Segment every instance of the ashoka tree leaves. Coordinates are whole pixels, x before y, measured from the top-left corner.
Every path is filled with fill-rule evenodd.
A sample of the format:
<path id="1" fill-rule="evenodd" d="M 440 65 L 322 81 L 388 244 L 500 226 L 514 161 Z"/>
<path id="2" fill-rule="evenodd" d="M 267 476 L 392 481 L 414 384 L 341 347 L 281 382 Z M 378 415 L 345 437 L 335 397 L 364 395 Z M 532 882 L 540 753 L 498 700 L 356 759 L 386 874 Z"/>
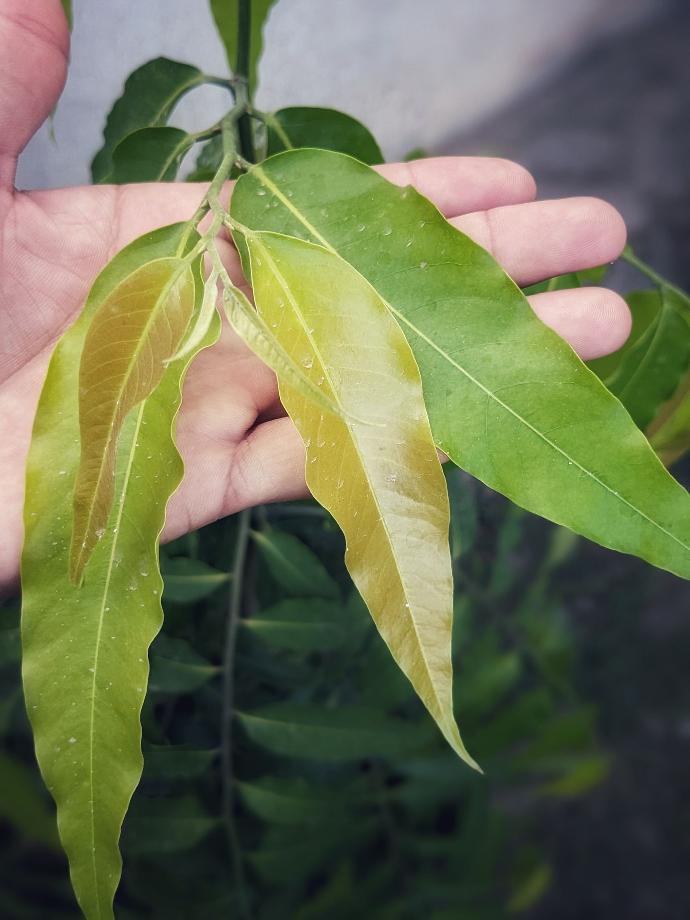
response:
<path id="1" fill-rule="evenodd" d="M 322 247 L 274 234 L 248 235 L 252 280 L 257 309 L 289 353 L 348 418 L 326 412 L 279 376 L 281 398 L 307 446 L 306 479 L 313 496 L 332 513 L 346 536 L 346 565 L 390 650 L 455 751 L 471 765 L 476 766 L 462 744 L 452 709 L 452 669 L 450 653 L 453 590 L 448 538 L 449 516 L 447 491 L 425 411 L 419 373 L 407 341 L 375 290 L 347 263 Z"/>
<path id="2" fill-rule="evenodd" d="M 671 397 L 690 364 L 690 327 L 679 298 L 670 288 L 661 288 L 659 292 L 641 292 L 646 301 L 656 300 L 658 308 L 652 320 L 636 341 L 623 351 L 617 366 L 606 381 L 608 388 L 621 400 L 638 426 L 644 430 L 654 418 L 660 405 Z M 634 311 L 636 299 L 632 299 L 631 307 Z"/>
<path id="3" fill-rule="evenodd" d="M 386 301 L 412 346 L 423 380 L 425 400 L 437 445 L 463 468 L 522 507 L 564 525 L 608 547 L 632 553 L 684 577 L 690 577 L 690 497 L 669 475 L 620 403 L 581 362 L 568 345 L 536 318 L 522 293 L 489 254 L 445 221 L 436 208 L 412 188 L 399 189 L 359 162 L 337 153 L 315 150 L 296 150 L 278 154 L 239 179 L 230 204 L 234 218 L 253 229 L 274 231 L 314 241 L 344 257 Z"/>
<path id="4" fill-rule="evenodd" d="M 267 127 L 267 152 L 269 156 L 287 149 L 306 147 L 315 147 L 332 150 L 347 154 L 369 165 L 383 162 L 383 155 L 376 141 L 370 132 L 361 122 L 350 116 L 337 110 L 312 107 L 289 107 L 275 112 L 268 116 Z"/>
<path id="5" fill-rule="evenodd" d="M 165 361 L 173 356 L 187 328 L 195 303 L 194 273 L 189 263 L 177 256 L 149 261 L 121 280 L 98 306 L 84 339 L 79 370 L 79 420 L 81 444 L 81 458 L 74 491 L 74 526 L 70 559 L 70 573 L 75 582 L 80 579 L 93 548 L 104 533 L 113 498 L 115 457 L 119 433 L 127 414 L 153 391 L 165 373 Z"/>
<path id="6" fill-rule="evenodd" d="M 97 278 L 82 315 L 60 340 L 52 359 L 39 404 L 28 462 L 25 514 L 25 544 L 22 559 L 23 606 L 22 610 L 23 674 L 26 705 L 33 729 L 39 766 L 57 805 L 60 837 L 69 858 L 72 881 L 79 902 L 87 918 L 110 918 L 121 865 L 118 845 L 121 823 L 142 770 L 140 713 L 148 678 L 147 650 L 162 621 L 157 546 L 167 500 L 182 478 L 182 463 L 172 440 L 171 426 L 180 401 L 180 385 L 187 361 L 170 364 L 152 394 L 127 417 L 119 439 L 114 503 L 103 536 L 94 549 L 86 582 L 79 588 L 69 578 L 69 552 L 72 524 L 72 490 L 79 462 L 78 379 L 80 356 L 91 320 L 120 284 L 152 260 L 167 260 L 179 247 L 185 225 L 175 225 L 141 237 L 120 253 Z M 219 334 L 216 321 L 205 344 Z"/>
<path id="7" fill-rule="evenodd" d="M 182 158 L 192 146 L 195 140 L 193 136 L 178 128 L 172 127 L 152 127 L 134 131 L 113 149 L 111 170 L 107 181 L 118 184 L 138 182 L 169 181 L 176 177 Z"/>
<path id="8" fill-rule="evenodd" d="M 211 11 L 226 52 L 228 62 L 233 73 L 243 73 L 247 76 L 250 98 L 256 85 L 258 63 L 263 49 L 263 27 L 272 7 L 278 0 L 251 0 L 247 3 L 240 0 L 210 0 Z M 242 48 L 240 36 L 242 33 L 240 21 L 244 15 L 249 17 L 247 32 L 249 39 L 247 47 Z M 241 60 L 244 53 L 246 60 Z"/>
<path id="9" fill-rule="evenodd" d="M 104 145 L 94 158 L 92 165 L 93 182 L 120 181 L 111 176 L 113 164 L 112 160 L 114 150 L 127 136 L 140 129 L 165 125 L 176 102 L 187 92 L 204 81 L 204 76 L 197 68 L 187 64 L 160 57 L 146 63 L 132 73 L 126 81 L 122 95 L 115 103 L 108 117 L 104 131 Z"/>

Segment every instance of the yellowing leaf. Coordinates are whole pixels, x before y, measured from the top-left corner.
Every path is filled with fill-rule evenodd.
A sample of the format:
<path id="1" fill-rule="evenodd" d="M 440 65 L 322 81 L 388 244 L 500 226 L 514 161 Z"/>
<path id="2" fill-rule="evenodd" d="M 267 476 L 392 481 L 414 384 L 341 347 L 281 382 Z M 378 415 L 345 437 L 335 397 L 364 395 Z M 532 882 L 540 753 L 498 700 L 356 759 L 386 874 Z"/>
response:
<path id="1" fill-rule="evenodd" d="M 81 443 L 81 459 L 74 492 L 74 524 L 70 557 L 70 576 L 78 583 L 94 547 L 104 532 L 113 499 L 116 446 L 122 424 L 129 411 L 151 393 L 163 377 L 166 360 L 174 354 L 183 337 L 194 307 L 195 288 L 192 270 L 188 263 L 178 258 L 164 258 L 143 265 L 123 280 L 101 304 L 88 330 L 81 359 L 79 378 L 79 412 Z"/>
<path id="2" fill-rule="evenodd" d="M 463 746 L 453 714 L 450 647 L 452 612 L 452 580 L 448 538 L 449 514 L 446 487 L 426 415 L 418 370 L 407 341 L 377 293 L 344 261 L 321 247 L 275 234 L 259 233 L 248 236 L 254 292 L 258 310 L 293 359 L 299 362 L 316 385 L 343 410 L 341 416 L 326 412 L 279 376 L 281 398 L 307 446 L 306 478 L 313 495 L 338 521 L 347 539 L 346 564 L 386 643 L 455 751 L 472 766 L 476 765 Z"/>

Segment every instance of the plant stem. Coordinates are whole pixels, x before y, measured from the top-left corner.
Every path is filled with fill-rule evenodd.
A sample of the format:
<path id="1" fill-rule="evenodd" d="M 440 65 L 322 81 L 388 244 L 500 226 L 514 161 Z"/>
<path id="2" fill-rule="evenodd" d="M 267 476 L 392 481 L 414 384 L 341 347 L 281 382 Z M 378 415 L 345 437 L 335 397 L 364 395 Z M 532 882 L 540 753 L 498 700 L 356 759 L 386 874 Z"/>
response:
<path id="1" fill-rule="evenodd" d="M 242 855 L 234 819 L 234 782 L 232 772 L 232 736 L 234 705 L 234 661 L 237 633 L 242 606 L 245 564 L 250 531 L 250 513 L 248 509 L 239 513 L 228 611 L 222 670 L 221 741 L 222 812 L 238 897 L 240 916 L 246 920 L 251 917 L 247 896 Z"/>
<path id="2" fill-rule="evenodd" d="M 240 145 L 240 150 L 244 158 L 254 163 L 256 157 L 251 117 L 245 110 L 251 101 L 251 91 L 249 85 L 249 75 L 251 51 L 251 0 L 239 0 L 238 16 L 237 51 L 237 64 L 235 76 L 235 89 L 237 102 L 243 104 L 245 111 L 239 119 L 238 124 L 238 130 Z"/>
<path id="3" fill-rule="evenodd" d="M 690 304 L 690 298 L 687 293 L 683 291 L 658 273 L 650 266 L 642 260 L 638 258 L 629 246 L 626 247 L 622 254 L 621 258 L 644 275 L 655 284 L 660 287 L 669 289 L 686 302 Z"/>

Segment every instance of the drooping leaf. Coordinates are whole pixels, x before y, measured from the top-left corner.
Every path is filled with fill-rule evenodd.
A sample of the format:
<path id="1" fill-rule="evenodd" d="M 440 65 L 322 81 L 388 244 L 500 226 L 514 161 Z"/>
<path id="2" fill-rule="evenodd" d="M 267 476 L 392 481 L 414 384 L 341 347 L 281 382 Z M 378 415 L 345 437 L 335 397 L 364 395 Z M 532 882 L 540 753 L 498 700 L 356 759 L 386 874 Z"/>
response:
<path id="1" fill-rule="evenodd" d="M 82 315 L 60 340 L 53 356 L 39 404 L 28 461 L 25 513 L 25 544 L 22 559 L 23 608 L 22 612 L 23 672 L 26 705 L 34 733 L 38 763 L 48 787 L 57 803 L 60 838 L 69 858 L 72 881 L 80 905 L 88 918 L 110 919 L 121 866 L 118 845 L 121 823 L 142 771 L 139 718 L 148 676 L 147 650 L 161 623 L 161 580 L 157 570 L 157 541 L 163 525 L 165 504 L 181 479 L 182 465 L 171 436 L 171 426 L 180 401 L 180 389 L 186 361 L 169 367 L 153 393 L 126 419 L 118 450 L 114 507 L 90 563 L 90 579 L 79 589 L 69 579 L 69 551 L 72 522 L 72 489 L 79 463 L 78 374 L 80 356 L 92 317 L 122 281 L 146 263 L 175 254 L 185 228 L 177 224 L 142 237 L 126 248 L 106 267 L 95 282 Z M 217 323 L 206 344 L 220 332 Z"/>
<path id="2" fill-rule="evenodd" d="M 252 535 L 261 556 L 276 582 L 288 595 L 299 597 L 319 597 L 337 599 L 339 595 L 338 588 L 321 561 L 303 542 L 290 534 L 279 531 L 255 531 Z"/>
<path id="3" fill-rule="evenodd" d="M 233 74 L 239 73 L 246 65 L 246 74 L 248 78 L 250 98 L 253 94 L 257 80 L 257 66 L 263 49 L 263 27 L 272 7 L 278 0 L 209 0 L 213 17 L 224 47 L 230 68 Z M 239 39 L 240 18 L 244 15 L 249 15 L 249 31 L 250 39 L 245 62 L 243 58 L 244 50 Z"/>
<path id="4" fill-rule="evenodd" d="M 277 604 L 241 621 L 244 627 L 263 641 L 278 648 L 295 651 L 325 651 L 335 649 L 342 645 L 345 639 L 346 623 L 340 607 L 328 601 L 309 598 L 282 600 Z"/>
<path id="5" fill-rule="evenodd" d="M 164 584 L 164 599 L 184 604 L 193 603 L 210 595 L 229 580 L 229 574 L 213 568 L 203 561 L 181 557 L 162 559 L 161 568 Z"/>
<path id="6" fill-rule="evenodd" d="M 341 762 L 377 757 L 393 757 L 424 747 L 432 737 L 423 724 L 413 723 L 386 715 L 382 711 L 353 706 L 333 708 L 322 706 L 288 703 L 277 703 L 249 712 L 238 712 L 237 715 L 245 731 L 254 742 L 274 753 L 290 757 Z"/>
<path id="7" fill-rule="evenodd" d="M 690 496 L 669 475 L 621 405 L 583 364 L 566 343 L 537 319 L 521 292 L 488 253 L 446 222 L 433 205 L 411 188 L 400 189 L 357 161 L 334 152 L 300 149 L 276 155 L 238 180 L 231 202 L 232 215 L 245 226 L 309 239 L 342 255 L 381 295 L 407 335 L 421 371 L 427 407 L 437 445 L 463 468 L 521 506 L 614 549 L 636 555 L 684 577 L 690 576 Z"/>
<path id="8" fill-rule="evenodd" d="M 111 170 L 107 177 L 109 182 L 119 184 L 142 182 L 171 181 L 175 179 L 183 157 L 194 143 L 194 137 L 181 129 L 170 127 L 153 127 L 140 129 L 129 134 L 113 149 Z"/>
<path id="9" fill-rule="evenodd" d="M 311 107 L 290 107 L 275 112 L 268 117 L 267 152 L 269 156 L 287 149 L 310 147 L 332 150 L 347 154 L 363 162 L 371 165 L 383 162 L 384 157 L 376 141 L 368 129 L 354 118 L 337 110 Z"/>
<path id="10" fill-rule="evenodd" d="M 313 495 L 333 516 L 346 536 L 345 563 L 388 647 L 454 750 L 473 767 L 474 763 L 462 744 L 452 710 L 452 669 L 450 655 L 453 591 L 448 537 L 449 515 L 447 492 L 425 410 L 418 369 L 404 336 L 376 292 L 346 262 L 322 247 L 277 234 L 249 235 L 252 283 L 258 311 L 274 329 L 277 337 L 331 399 L 362 422 L 348 421 L 326 413 L 279 377 L 281 399 L 302 437 L 307 451 L 306 480 Z"/>
<path id="11" fill-rule="evenodd" d="M 162 633 L 157 639 L 151 650 L 151 669 L 150 688 L 151 692 L 170 693 L 188 693 L 198 689 L 218 674 L 219 668 L 212 664 L 201 655 L 185 640 L 172 638 Z"/>
<path id="12" fill-rule="evenodd" d="M 196 68 L 187 64 L 160 57 L 146 63 L 130 74 L 125 84 L 122 96 L 116 101 L 108 117 L 104 131 L 104 145 L 92 161 L 92 177 L 94 182 L 117 181 L 110 177 L 113 151 L 128 135 L 140 129 L 165 125 L 175 104 L 188 91 L 203 82 L 205 76 Z"/>
<path id="13" fill-rule="evenodd" d="M 70 557 L 70 573 L 74 581 L 79 580 L 98 540 L 103 536 L 113 500 L 115 457 L 119 433 L 127 414 L 153 391 L 165 373 L 165 361 L 174 354 L 183 337 L 194 308 L 195 298 L 194 273 L 190 264 L 176 256 L 151 261 L 137 268 L 121 280 L 98 305 L 85 337 L 79 367 L 79 416 L 81 456 L 74 492 L 74 524 Z"/>
<path id="14" fill-rule="evenodd" d="M 606 382 L 609 389 L 619 398 L 639 427 L 644 430 L 653 419 L 660 405 L 668 400 L 674 393 L 682 377 L 690 365 L 690 326 L 683 310 L 683 305 L 672 289 L 662 288 L 656 296 L 660 299 L 660 308 L 646 329 L 621 358 L 618 365 Z"/>

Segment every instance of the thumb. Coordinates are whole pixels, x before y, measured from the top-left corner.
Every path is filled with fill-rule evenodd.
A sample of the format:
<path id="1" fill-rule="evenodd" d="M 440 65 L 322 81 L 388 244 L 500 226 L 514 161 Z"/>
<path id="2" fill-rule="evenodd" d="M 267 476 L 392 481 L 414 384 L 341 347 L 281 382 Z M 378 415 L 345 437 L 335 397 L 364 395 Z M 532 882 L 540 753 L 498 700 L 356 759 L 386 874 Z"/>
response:
<path id="1" fill-rule="evenodd" d="M 60 0 L 0 0 L 0 186 L 11 185 L 14 179 L 17 156 L 55 106 L 65 81 L 69 48 L 69 33 L 66 19 Z"/>

